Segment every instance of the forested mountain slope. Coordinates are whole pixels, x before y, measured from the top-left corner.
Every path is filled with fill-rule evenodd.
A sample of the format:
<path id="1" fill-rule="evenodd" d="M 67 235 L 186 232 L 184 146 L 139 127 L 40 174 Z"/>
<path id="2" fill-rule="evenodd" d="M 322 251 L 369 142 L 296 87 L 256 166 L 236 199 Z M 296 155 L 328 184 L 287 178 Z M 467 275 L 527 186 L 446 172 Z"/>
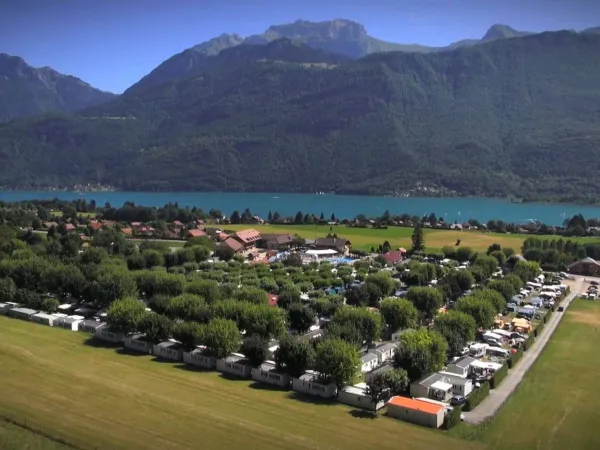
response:
<path id="1" fill-rule="evenodd" d="M 511 194 L 549 198 L 600 194 L 597 177 L 600 137 L 600 35 L 554 32 L 504 40 L 446 52 L 425 54 L 399 52 L 375 54 L 356 61 L 345 62 L 288 41 L 277 41 L 266 54 L 238 55 L 239 64 L 213 64 L 194 76 L 128 95 L 89 110 L 78 118 L 53 116 L 13 122 L 0 127 L 0 161 L 6 169 L 0 173 L 0 183 L 6 187 L 94 182 L 115 185 L 125 189 L 272 191 L 327 191 L 363 193 L 389 193 L 409 189 L 420 183 L 468 194 Z"/>
<path id="2" fill-rule="evenodd" d="M 115 95 L 94 88 L 77 78 L 59 73 L 49 67 L 35 68 L 29 65 L 19 57 L 0 53 L 0 123 L 15 118 L 24 117 L 47 112 L 72 112 L 105 102 L 115 97 Z"/>

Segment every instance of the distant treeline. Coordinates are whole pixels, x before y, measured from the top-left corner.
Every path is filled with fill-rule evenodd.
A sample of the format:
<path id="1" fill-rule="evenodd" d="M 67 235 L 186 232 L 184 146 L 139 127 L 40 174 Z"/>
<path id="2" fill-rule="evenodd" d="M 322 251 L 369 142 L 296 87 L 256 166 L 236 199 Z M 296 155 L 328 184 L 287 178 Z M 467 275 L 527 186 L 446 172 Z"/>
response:
<path id="1" fill-rule="evenodd" d="M 56 220 L 55 211 L 60 211 L 62 220 L 75 219 L 79 216 L 93 213 L 98 218 L 128 223 L 135 222 L 153 223 L 161 221 L 168 222 L 179 221 L 185 224 L 191 224 L 198 221 L 204 221 L 208 223 L 255 224 L 264 222 L 281 225 L 306 225 L 343 224 L 348 226 L 366 228 L 383 228 L 393 226 L 405 226 L 412 227 L 419 223 L 427 227 L 473 229 L 501 233 L 522 233 L 542 235 L 581 236 L 592 236 L 600 233 L 600 219 L 596 218 L 585 219 L 580 213 L 566 220 L 561 226 L 557 227 L 534 221 L 520 224 L 496 220 L 490 220 L 484 223 L 476 219 L 470 219 L 463 223 L 446 222 L 434 213 L 422 216 L 407 214 L 394 215 L 387 211 L 379 217 L 370 217 L 361 213 L 353 218 L 339 218 L 333 213 L 329 215 L 322 212 L 318 214 L 299 211 L 294 215 L 283 215 L 276 211 L 269 211 L 267 217 L 260 217 L 247 208 L 243 212 L 233 211 L 228 217 L 219 209 L 211 209 L 207 211 L 197 207 L 182 207 L 176 202 L 167 204 L 161 207 L 152 207 L 137 205 L 133 202 L 126 202 L 120 207 L 113 206 L 108 202 L 101 206 L 93 200 L 88 202 L 83 199 L 68 201 L 55 199 L 51 200 L 32 200 L 17 202 L 0 202 L 0 219 L 23 226 L 30 226 L 34 218 L 43 221 Z"/>

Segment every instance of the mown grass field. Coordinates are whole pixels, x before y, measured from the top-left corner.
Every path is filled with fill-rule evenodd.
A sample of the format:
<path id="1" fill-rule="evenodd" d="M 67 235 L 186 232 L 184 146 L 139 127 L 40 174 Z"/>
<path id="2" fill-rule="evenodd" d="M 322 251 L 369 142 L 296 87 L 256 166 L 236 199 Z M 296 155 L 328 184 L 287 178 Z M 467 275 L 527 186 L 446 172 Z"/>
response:
<path id="1" fill-rule="evenodd" d="M 23 428 L 12 424 L 0 419 L 0 449 L 5 450 L 66 450 L 71 448 L 67 446 L 53 441 L 52 440 Z"/>
<path id="2" fill-rule="evenodd" d="M 154 361 L 152 357 L 128 355 L 111 348 L 100 348 L 85 344 L 87 336 L 83 334 L 0 317 L 0 415 L 11 415 L 17 419 L 26 419 L 28 424 L 83 448 L 114 449 L 261 449 L 327 449 L 362 450 L 374 446 L 381 449 L 429 450 L 435 448 L 449 450 L 485 449 L 481 443 L 463 441 L 442 432 L 404 423 L 387 417 L 371 418 L 343 405 L 316 403 L 305 398 L 296 398 L 292 392 L 258 388 L 250 381 L 226 379 L 215 372 L 190 371 L 185 365 Z"/>
<path id="3" fill-rule="evenodd" d="M 572 304 L 545 350 L 527 375 L 523 383 L 496 418 L 478 438 L 486 444 L 490 450 L 518 449 L 573 450 L 589 450 L 600 449 L 600 434 L 597 429 L 600 424 L 600 385 L 597 380 L 600 369 L 600 353 L 597 346 L 600 341 L 600 302 L 578 299 Z"/>
<path id="4" fill-rule="evenodd" d="M 334 226 L 272 225 L 227 225 L 223 228 L 234 230 L 253 228 L 263 233 L 286 233 L 297 234 L 302 237 L 312 239 L 325 236 L 329 233 L 334 233 L 351 241 L 353 248 L 368 251 L 373 247 L 377 247 L 387 240 L 393 248 L 404 247 L 408 249 L 411 245 L 411 236 L 414 228 L 404 227 L 390 227 L 386 229 L 360 228 L 347 227 L 342 225 Z M 462 246 L 468 246 L 478 251 L 487 249 L 490 245 L 497 243 L 504 247 L 510 247 L 519 252 L 525 236 L 517 235 L 448 230 L 424 229 L 426 248 L 433 250 L 438 250 L 445 246 L 454 246 L 459 238 Z"/>

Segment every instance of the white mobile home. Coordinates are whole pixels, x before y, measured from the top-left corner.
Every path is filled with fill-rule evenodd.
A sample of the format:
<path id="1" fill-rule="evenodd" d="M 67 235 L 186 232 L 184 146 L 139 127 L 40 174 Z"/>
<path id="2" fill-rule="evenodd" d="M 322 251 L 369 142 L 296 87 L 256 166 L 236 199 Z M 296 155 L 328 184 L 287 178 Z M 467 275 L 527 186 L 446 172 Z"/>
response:
<path id="1" fill-rule="evenodd" d="M 411 397 L 424 397 L 433 399 L 442 402 L 447 402 L 453 397 L 453 385 L 449 382 L 448 378 L 438 373 L 432 373 L 410 384 L 410 393 Z"/>
<path id="2" fill-rule="evenodd" d="M 79 324 L 78 331 L 80 331 L 85 332 L 91 334 L 95 334 L 96 330 L 97 330 L 102 327 L 106 326 L 106 323 L 92 320 L 84 320 Z"/>
<path id="3" fill-rule="evenodd" d="M 218 372 L 229 374 L 244 378 L 250 378 L 252 374 L 252 369 L 245 358 L 243 354 L 234 353 L 225 358 L 219 359 L 218 358 L 216 366 Z"/>
<path id="4" fill-rule="evenodd" d="M 384 402 L 380 401 L 375 405 L 366 392 L 367 383 L 360 383 L 355 385 L 342 388 L 338 393 L 337 400 L 342 403 L 351 406 L 372 411 L 379 410 L 384 406 Z"/>
<path id="5" fill-rule="evenodd" d="M 395 396 L 387 403 L 388 415 L 405 421 L 433 428 L 439 428 L 443 424 L 446 407 L 433 403 L 399 396 Z"/>
<path id="6" fill-rule="evenodd" d="M 107 342 L 116 343 L 123 343 L 125 337 L 124 333 L 111 330 L 108 326 L 104 327 L 101 327 L 95 330 L 94 337 Z"/>
<path id="7" fill-rule="evenodd" d="M 478 343 L 474 344 L 469 347 L 469 355 L 474 358 L 479 358 L 485 356 L 486 352 L 486 350 L 489 346 L 488 344 Z"/>
<path id="8" fill-rule="evenodd" d="M 148 354 L 152 354 L 153 347 L 152 343 L 144 339 L 146 335 L 140 334 L 133 334 L 125 337 L 123 343 L 125 348 L 135 352 L 143 353 Z"/>
<path id="9" fill-rule="evenodd" d="M 333 383 L 325 383 L 320 381 L 317 376 L 316 372 L 309 370 L 298 378 L 292 378 L 292 388 L 294 391 L 325 398 L 330 398 L 335 396 L 337 392 L 337 386 Z"/>
<path id="10" fill-rule="evenodd" d="M 8 303 L 0 303 L 0 315 L 7 315 L 8 311 L 9 311 L 14 308 L 14 306 Z"/>
<path id="11" fill-rule="evenodd" d="M 183 346 L 178 342 L 172 340 L 168 340 L 157 344 L 152 347 L 152 352 L 156 357 L 176 361 L 183 361 Z"/>
<path id="12" fill-rule="evenodd" d="M 390 364 L 387 364 L 387 363 L 380 366 L 369 372 L 364 374 L 364 378 L 366 383 L 370 383 L 376 375 L 383 374 L 383 373 L 394 369 L 393 368 Z"/>
<path id="13" fill-rule="evenodd" d="M 19 319 L 26 320 L 30 320 L 32 316 L 39 312 L 39 311 L 28 308 L 16 307 L 18 308 L 9 309 L 11 310 L 7 311 L 7 316 Z"/>
<path id="14" fill-rule="evenodd" d="M 471 365 L 476 359 L 469 356 L 465 356 L 458 358 L 447 365 L 446 371 L 460 377 L 467 377 L 469 374 Z"/>
<path id="15" fill-rule="evenodd" d="M 54 320 L 53 326 L 62 328 L 73 331 L 78 331 L 78 327 L 82 320 L 67 316 L 68 317 L 59 317 Z"/>
<path id="16" fill-rule="evenodd" d="M 378 363 L 381 364 L 393 358 L 394 352 L 398 344 L 390 343 L 384 343 L 368 350 L 368 352 L 372 353 L 376 355 L 378 359 Z"/>
<path id="17" fill-rule="evenodd" d="M 277 370 L 275 362 L 267 361 L 257 368 L 252 368 L 251 372 L 253 380 L 262 383 L 272 384 L 284 388 L 290 388 L 291 377 L 285 373 Z"/>
<path id="18" fill-rule="evenodd" d="M 188 364 L 192 365 L 206 369 L 215 369 L 217 361 L 214 357 L 206 355 L 204 352 L 206 350 L 205 347 L 198 347 L 192 351 L 183 353 L 183 361 Z"/>
<path id="19" fill-rule="evenodd" d="M 360 357 L 361 363 L 361 372 L 364 373 L 369 372 L 373 369 L 378 366 L 379 361 L 378 360 L 378 356 L 373 353 L 366 353 Z"/>
<path id="20" fill-rule="evenodd" d="M 55 317 L 49 314 L 44 313 L 40 312 L 31 316 L 31 321 L 37 323 L 50 326 L 54 326 L 53 325 L 55 318 Z"/>
<path id="21" fill-rule="evenodd" d="M 471 378 L 463 377 L 457 375 L 453 373 L 447 372 L 439 372 L 439 374 L 443 376 L 445 381 L 452 384 L 452 394 L 455 396 L 461 396 L 465 397 L 470 394 L 473 390 L 473 382 Z"/>

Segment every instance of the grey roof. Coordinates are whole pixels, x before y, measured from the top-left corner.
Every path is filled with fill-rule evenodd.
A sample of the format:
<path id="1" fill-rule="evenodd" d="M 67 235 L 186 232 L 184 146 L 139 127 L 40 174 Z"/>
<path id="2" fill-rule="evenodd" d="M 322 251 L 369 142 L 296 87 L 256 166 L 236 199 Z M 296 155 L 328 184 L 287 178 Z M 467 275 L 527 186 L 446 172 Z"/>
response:
<path id="1" fill-rule="evenodd" d="M 377 352 L 385 352 L 389 350 L 394 350 L 397 346 L 397 344 L 395 343 L 387 342 L 389 343 L 384 343 L 370 350 L 373 350 Z"/>
<path id="2" fill-rule="evenodd" d="M 157 344 L 155 344 L 159 347 L 168 348 L 173 348 L 177 349 L 182 346 L 181 345 L 179 342 L 168 341 L 164 341 Z"/>
<path id="3" fill-rule="evenodd" d="M 436 382 L 441 380 L 445 377 L 444 376 L 438 373 L 433 373 L 428 375 L 415 382 L 418 384 L 427 388 L 429 388 Z"/>
<path id="4" fill-rule="evenodd" d="M 462 369 L 465 369 L 469 367 L 476 359 L 469 356 L 464 356 L 451 363 L 453 365 Z"/>
<path id="5" fill-rule="evenodd" d="M 87 327 L 95 329 L 99 328 L 102 326 L 107 325 L 105 324 L 107 323 L 98 321 L 90 320 L 83 320 L 81 324 L 83 327 Z"/>
<path id="6" fill-rule="evenodd" d="M 389 364 L 384 364 L 380 366 L 376 368 L 375 368 L 369 372 L 368 373 L 372 375 L 380 373 L 383 373 L 393 369 L 393 367 Z"/>
<path id="7" fill-rule="evenodd" d="M 28 308 L 15 308 L 10 311 L 12 312 L 16 312 L 31 315 L 38 313 L 38 312 L 39 311 Z"/>
<path id="8" fill-rule="evenodd" d="M 361 361 L 364 363 L 374 360 L 378 360 L 377 356 L 375 354 L 371 353 L 367 353 L 361 356 Z"/>
<path id="9" fill-rule="evenodd" d="M 268 372 L 275 371 L 276 369 L 276 364 L 272 362 L 268 361 L 261 363 L 260 369 L 264 372 Z"/>
<path id="10" fill-rule="evenodd" d="M 568 268 L 574 267 L 581 263 L 588 264 L 600 265 L 600 263 L 589 257 L 586 257 L 569 265 Z"/>

